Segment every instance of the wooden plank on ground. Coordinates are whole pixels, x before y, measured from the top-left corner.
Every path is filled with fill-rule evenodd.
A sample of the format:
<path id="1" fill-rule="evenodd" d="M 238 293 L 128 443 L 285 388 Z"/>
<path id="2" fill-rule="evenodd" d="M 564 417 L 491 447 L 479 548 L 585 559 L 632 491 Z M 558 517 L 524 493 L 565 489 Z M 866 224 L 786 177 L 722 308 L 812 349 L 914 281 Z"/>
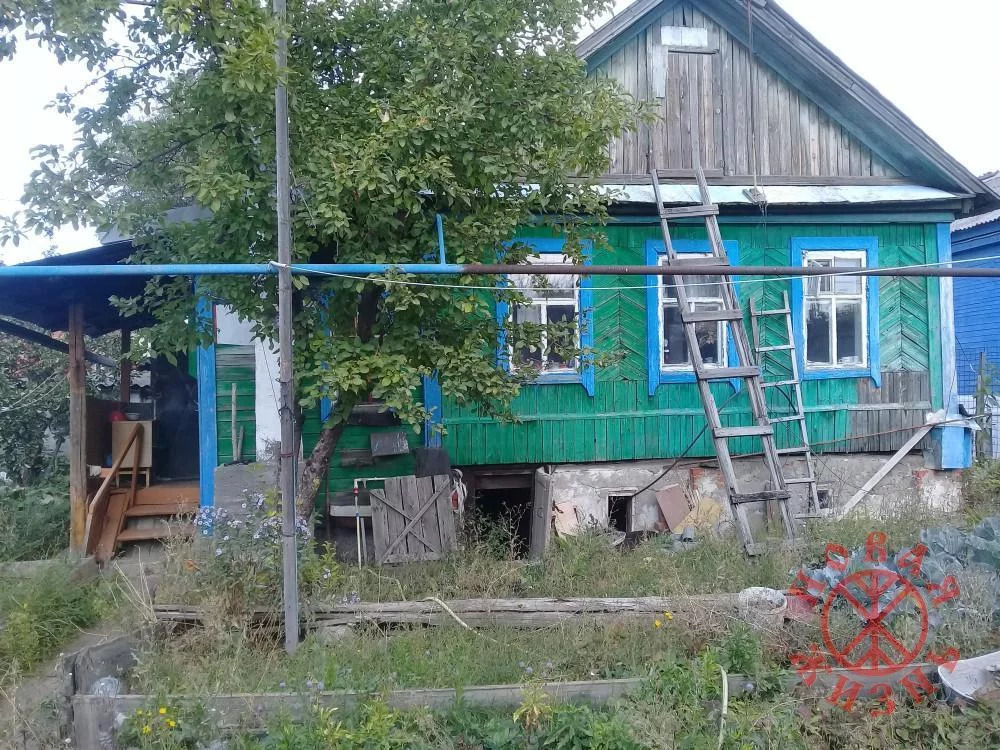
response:
<path id="1" fill-rule="evenodd" d="M 837 518 L 843 518 L 851 512 L 888 474 L 910 451 L 914 449 L 921 440 L 933 429 L 934 425 L 926 425 L 921 428 L 890 458 L 886 462 L 872 478 L 867 482 L 837 512 Z"/>

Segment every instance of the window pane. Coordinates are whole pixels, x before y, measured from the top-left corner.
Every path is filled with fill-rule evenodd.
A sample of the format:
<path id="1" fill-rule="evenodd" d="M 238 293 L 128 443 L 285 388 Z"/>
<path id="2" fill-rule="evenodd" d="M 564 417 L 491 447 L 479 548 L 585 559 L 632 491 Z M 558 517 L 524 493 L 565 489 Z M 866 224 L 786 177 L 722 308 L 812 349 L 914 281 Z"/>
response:
<path id="1" fill-rule="evenodd" d="M 723 352 L 721 345 L 725 335 L 724 324 L 717 322 L 696 323 L 695 329 L 701 355 L 703 362 L 707 364 L 720 364 L 724 361 Z M 722 309 L 722 302 L 710 302 L 698 301 L 693 306 L 694 311 L 713 311 Z"/>
<path id="2" fill-rule="evenodd" d="M 513 318 L 515 323 L 520 324 L 530 323 L 539 324 L 542 322 L 542 307 L 539 305 L 516 305 L 513 309 Z"/>
<path id="3" fill-rule="evenodd" d="M 837 306 L 836 317 L 837 363 L 845 365 L 862 363 L 863 357 L 862 305 L 860 301 L 838 301 Z"/>
<path id="4" fill-rule="evenodd" d="M 810 301 L 807 306 L 806 315 L 806 358 L 808 362 L 822 364 L 833 364 L 831 349 L 831 301 Z"/>
<path id="5" fill-rule="evenodd" d="M 862 281 L 861 277 L 847 276 L 838 276 L 834 278 L 836 294 L 861 294 L 862 288 L 861 289 Z M 862 268 L 863 264 L 860 258 L 851 258 L 837 257 L 834 265 L 838 268 Z"/>
<path id="6" fill-rule="evenodd" d="M 686 340 L 679 310 L 676 306 L 664 305 L 662 326 L 664 334 L 664 345 L 663 360 L 664 364 L 670 366 L 682 365 L 689 362 Z"/>
<path id="7" fill-rule="evenodd" d="M 574 299 L 578 283 L 578 276 L 571 274 L 540 274 L 536 275 L 513 275 L 509 277 L 512 286 L 518 289 L 531 299 L 550 298 Z M 537 254 L 527 257 L 528 264 L 544 264 L 548 265 L 559 264 L 569 264 L 573 262 L 567 256 L 559 254 Z"/>
<path id="8" fill-rule="evenodd" d="M 541 370 L 543 360 L 541 346 L 537 346 L 533 351 L 526 346 L 516 349 L 514 367 L 521 367 L 526 366 Z M 543 308 L 538 305 L 523 305 L 514 307 L 512 317 L 514 322 L 518 324 L 541 324 Z"/>
<path id="9" fill-rule="evenodd" d="M 690 276 L 685 278 L 685 288 L 689 298 L 708 298 L 719 299 L 722 295 L 722 288 L 717 277 L 699 276 Z"/>
<path id="10" fill-rule="evenodd" d="M 829 293 L 832 289 L 830 276 L 807 277 L 807 295 L 814 297 L 822 293 Z M 831 265 L 831 261 L 827 259 L 813 259 L 807 261 L 807 267 L 812 268 L 829 268 Z"/>
<path id="11" fill-rule="evenodd" d="M 549 303 L 546 308 L 547 316 L 547 323 L 554 324 L 567 324 L 575 319 L 576 311 L 574 305 L 556 304 Z M 568 361 L 551 347 L 546 352 L 546 362 L 545 369 L 566 369 L 571 367 Z M 550 332 L 547 338 L 549 342 L 558 342 L 563 345 L 573 346 L 575 342 L 575 334 L 570 338 L 564 335 L 559 335 L 561 332 Z"/>

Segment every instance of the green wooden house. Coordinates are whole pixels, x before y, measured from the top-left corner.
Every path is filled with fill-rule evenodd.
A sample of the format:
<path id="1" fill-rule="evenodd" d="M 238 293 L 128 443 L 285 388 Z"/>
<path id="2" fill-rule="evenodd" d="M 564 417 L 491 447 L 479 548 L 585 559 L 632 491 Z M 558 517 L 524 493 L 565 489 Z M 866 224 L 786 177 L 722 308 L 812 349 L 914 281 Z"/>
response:
<path id="1" fill-rule="evenodd" d="M 602 180 L 621 195 L 606 231 L 609 249 L 594 250 L 591 264 L 659 264 L 664 254 L 648 173 L 657 166 L 669 202 L 696 202 L 688 121 L 697 121 L 703 161 L 731 260 L 741 265 L 827 265 L 861 267 L 936 264 L 950 260 L 949 225 L 955 218 L 995 201 L 997 196 L 774 3 L 752 3 L 753 49 L 743 0 L 638 0 L 578 45 L 591 75 L 613 77 L 638 99 L 653 103 L 663 116 L 656 124 L 640 126 L 610 144 L 611 170 Z M 462 467 L 474 502 L 489 510 L 536 505 L 541 494 L 558 507 L 563 500 L 596 519 L 630 530 L 663 527 L 652 490 L 633 497 L 671 458 L 714 455 L 670 293 L 660 277 L 602 276 L 586 279 L 567 302 L 579 316 L 582 342 L 622 356 L 612 367 L 577 370 L 559 361 L 538 361 L 539 379 L 515 401 L 516 423 L 500 423 L 443 399 L 432 381 L 425 382 L 424 397 L 446 430 L 440 442 L 455 466 Z M 839 279 L 835 281 L 739 278 L 739 297 L 764 309 L 781 308 L 786 294 L 790 302 L 810 435 L 832 503 L 850 494 L 935 411 L 956 409 L 951 282 L 926 278 Z M 327 499 L 350 490 L 355 479 L 412 472 L 412 452 L 359 466 L 354 459 L 370 449 L 372 434 L 400 427 L 356 425 L 348 430 L 329 470 Z M 709 251 L 702 222 L 674 222 L 673 236 L 680 252 L 696 254 Z M 725 330 L 704 330 L 703 353 L 723 364 L 729 355 Z M 561 250 L 560 238 L 524 231 L 521 237 L 551 262 Z M 746 397 L 737 393 L 723 411 L 731 426 L 750 423 Z M 706 495 L 718 494 L 711 476 L 688 471 L 671 475 L 688 488 L 699 482 Z M 928 480 L 916 457 L 900 482 L 918 493 Z M 711 309 L 717 289 L 706 282 L 695 295 L 699 306 Z M 407 430 L 412 448 L 439 440 L 431 429 L 420 437 Z M 320 427 L 317 413 L 306 428 L 306 450 Z M 733 384 L 715 384 L 720 403 L 733 395 Z M 686 96 L 691 75 L 699 96 Z M 764 328 L 764 338 L 779 336 L 778 329 Z M 753 453 L 752 438 L 741 449 Z"/>

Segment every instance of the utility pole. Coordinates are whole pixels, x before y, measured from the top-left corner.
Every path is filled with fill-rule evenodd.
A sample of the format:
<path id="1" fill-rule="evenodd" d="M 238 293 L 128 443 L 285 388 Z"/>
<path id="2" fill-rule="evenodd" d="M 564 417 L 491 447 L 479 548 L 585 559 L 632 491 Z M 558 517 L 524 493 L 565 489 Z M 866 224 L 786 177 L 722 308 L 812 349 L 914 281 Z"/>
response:
<path id="1" fill-rule="evenodd" d="M 282 543 L 283 605 L 286 650 L 291 654 L 297 649 L 299 638 L 299 614 L 295 487 L 294 459 L 297 449 L 294 438 L 293 408 L 294 402 L 292 356 L 292 298 L 293 290 L 291 272 L 290 159 L 288 123 L 288 98 L 284 77 L 287 66 L 287 39 L 285 35 L 286 0 L 273 0 L 273 15 L 279 27 L 275 57 L 279 77 L 275 88 L 278 252 L 278 318 L 280 405 L 280 491 L 282 510 Z"/>

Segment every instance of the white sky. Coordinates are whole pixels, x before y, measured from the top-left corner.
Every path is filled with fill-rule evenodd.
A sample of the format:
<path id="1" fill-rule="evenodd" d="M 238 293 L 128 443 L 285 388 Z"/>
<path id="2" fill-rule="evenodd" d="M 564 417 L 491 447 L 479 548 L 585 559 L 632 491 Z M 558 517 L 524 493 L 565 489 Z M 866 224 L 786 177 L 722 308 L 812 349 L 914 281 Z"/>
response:
<path id="1" fill-rule="evenodd" d="M 1000 98 L 995 93 L 997 66 L 996 32 L 1000 27 L 1000 2 L 996 0 L 958 0 L 943 10 L 939 0 L 781 0 L 780 5 L 977 175 L 1000 167 Z M 0 215 L 18 210 L 21 191 L 33 168 L 28 149 L 39 143 L 71 143 L 73 136 L 72 123 L 46 106 L 62 88 L 78 88 L 91 78 L 83 66 L 57 65 L 51 56 L 31 43 L 23 43 L 15 61 L 0 63 L 0 96 L 11 105 L 0 120 Z M 98 242 L 94 231 L 66 229 L 57 234 L 54 244 L 60 253 L 93 247 Z M 47 239 L 32 237 L 19 248 L 0 248 L 0 259 L 10 264 L 38 257 L 50 246 Z M 629 0 L 618 0 L 619 10 L 630 4 Z"/>

